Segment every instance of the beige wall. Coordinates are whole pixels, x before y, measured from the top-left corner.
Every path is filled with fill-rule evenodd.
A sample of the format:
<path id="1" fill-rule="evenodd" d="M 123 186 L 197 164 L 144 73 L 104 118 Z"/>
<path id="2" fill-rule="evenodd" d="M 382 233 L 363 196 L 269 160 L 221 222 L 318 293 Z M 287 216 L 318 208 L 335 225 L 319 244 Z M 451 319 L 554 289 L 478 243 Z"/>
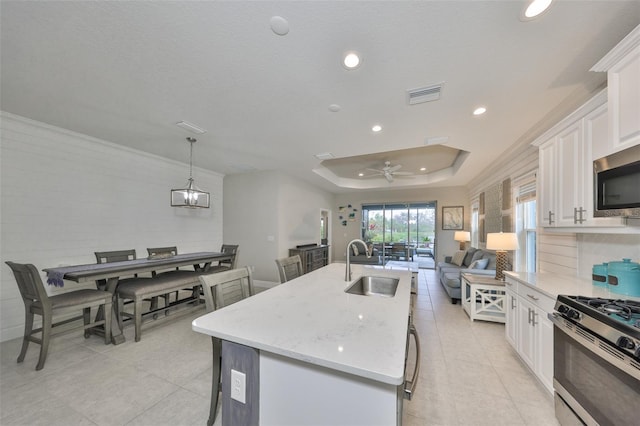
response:
<path id="1" fill-rule="evenodd" d="M 288 249 L 301 244 L 320 243 L 320 213 L 322 209 L 331 210 L 334 203 L 332 194 L 278 171 L 268 171 L 228 176 L 224 180 L 224 238 L 226 243 L 239 245 L 238 265 L 250 265 L 254 267 L 254 278 L 261 281 L 279 282 L 274 259 L 288 256 Z"/>
<path id="2" fill-rule="evenodd" d="M 442 230 L 441 216 L 442 206 L 463 206 L 465 219 L 464 230 L 470 230 L 469 193 L 465 187 L 439 187 L 441 188 L 418 189 L 401 189 L 382 191 L 370 191 L 336 195 L 335 200 L 334 211 L 340 206 L 351 204 L 354 208 L 358 209 L 356 216 L 357 220 L 353 222 L 347 222 L 347 226 L 341 226 L 338 213 L 333 215 L 332 223 L 333 227 L 332 236 L 333 251 L 335 260 L 345 260 L 346 244 L 354 238 L 361 238 L 360 231 L 362 217 L 361 212 L 362 204 L 389 202 L 424 202 L 437 201 L 436 230 L 436 254 L 437 260 L 443 260 L 444 256 L 450 255 L 459 248 L 459 243 L 453 240 L 454 231 Z"/>

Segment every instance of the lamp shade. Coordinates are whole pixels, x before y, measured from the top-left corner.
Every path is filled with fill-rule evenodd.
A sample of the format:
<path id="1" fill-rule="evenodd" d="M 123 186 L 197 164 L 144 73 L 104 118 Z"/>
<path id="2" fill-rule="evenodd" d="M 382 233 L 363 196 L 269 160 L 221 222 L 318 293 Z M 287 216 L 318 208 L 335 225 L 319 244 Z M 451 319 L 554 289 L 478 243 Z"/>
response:
<path id="1" fill-rule="evenodd" d="M 454 235 L 454 240 L 457 241 L 461 242 L 470 241 L 470 232 L 468 231 L 456 231 Z"/>
<path id="2" fill-rule="evenodd" d="M 486 248 L 490 250 L 499 250 L 503 251 L 510 250 L 517 250 L 519 247 L 517 236 L 517 234 L 513 233 L 487 233 L 487 239 Z"/>

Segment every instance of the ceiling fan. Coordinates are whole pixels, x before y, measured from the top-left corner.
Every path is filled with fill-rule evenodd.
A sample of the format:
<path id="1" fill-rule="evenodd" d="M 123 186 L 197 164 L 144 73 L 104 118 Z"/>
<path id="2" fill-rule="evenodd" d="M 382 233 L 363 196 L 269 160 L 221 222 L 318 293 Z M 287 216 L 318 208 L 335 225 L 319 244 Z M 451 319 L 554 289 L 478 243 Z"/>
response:
<path id="1" fill-rule="evenodd" d="M 367 177 L 384 176 L 388 182 L 393 182 L 394 177 L 408 177 L 414 174 L 410 172 L 406 172 L 398 171 L 403 165 L 397 165 L 391 166 L 391 161 L 386 161 L 384 167 L 381 169 L 367 168 L 366 170 L 374 172 L 374 174 L 362 177 Z"/>

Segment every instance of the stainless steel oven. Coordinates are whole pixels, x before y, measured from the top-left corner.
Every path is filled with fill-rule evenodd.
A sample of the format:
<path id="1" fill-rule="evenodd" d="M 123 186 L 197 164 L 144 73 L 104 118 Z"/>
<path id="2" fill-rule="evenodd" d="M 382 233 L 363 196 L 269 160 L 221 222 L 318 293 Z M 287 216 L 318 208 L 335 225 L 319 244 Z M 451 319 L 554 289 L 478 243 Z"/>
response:
<path id="1" fill-rule="evenodd" d="M 550 317 L 554 324 L 554 383 L 556 416 L 562 425 L 640 425 L 640 303 L 632 301 L 591 298 L 576 296 L 559 296 L 553 313 Z"/>

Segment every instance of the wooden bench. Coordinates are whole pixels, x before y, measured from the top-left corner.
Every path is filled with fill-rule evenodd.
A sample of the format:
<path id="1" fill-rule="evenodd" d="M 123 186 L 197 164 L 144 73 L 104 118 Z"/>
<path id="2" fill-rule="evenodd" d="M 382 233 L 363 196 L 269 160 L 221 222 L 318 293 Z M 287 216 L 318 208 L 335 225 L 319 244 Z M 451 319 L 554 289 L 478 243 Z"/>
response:
<path id="1" fill-rule="evenodd" d="M 118 298 L 118 321 L 122 327 L 122 317 L 128 317 L 134 319 L 135 329 L 135 342 L 140 341 L 143 316 L 152 315 L 156 317 L 158 312 L 162 312 L 167 313 L 169 309 L 182 304 L 192 303 L 197 306 L 201 303 L 199 290 L 200 286 L 199 276 L 204 272 L 196 271 L 177 270 L 159 274 L 152 278 L 146 278 L 129 281 L 122 284 L 118 285 L 116 293 Z M 172 303 L 166 303 L 164 307 L 160 308 L 154 308 L 144 313 L 142 312 L 143 300 L 165 295 L 172 292 L 182 290 L 186 287 L 193 287 L 193 292 L 191 297 L 176 301 Z M 124 300 L 133 300 L 134 309 L 133 314 L 124 311 Z"/>

